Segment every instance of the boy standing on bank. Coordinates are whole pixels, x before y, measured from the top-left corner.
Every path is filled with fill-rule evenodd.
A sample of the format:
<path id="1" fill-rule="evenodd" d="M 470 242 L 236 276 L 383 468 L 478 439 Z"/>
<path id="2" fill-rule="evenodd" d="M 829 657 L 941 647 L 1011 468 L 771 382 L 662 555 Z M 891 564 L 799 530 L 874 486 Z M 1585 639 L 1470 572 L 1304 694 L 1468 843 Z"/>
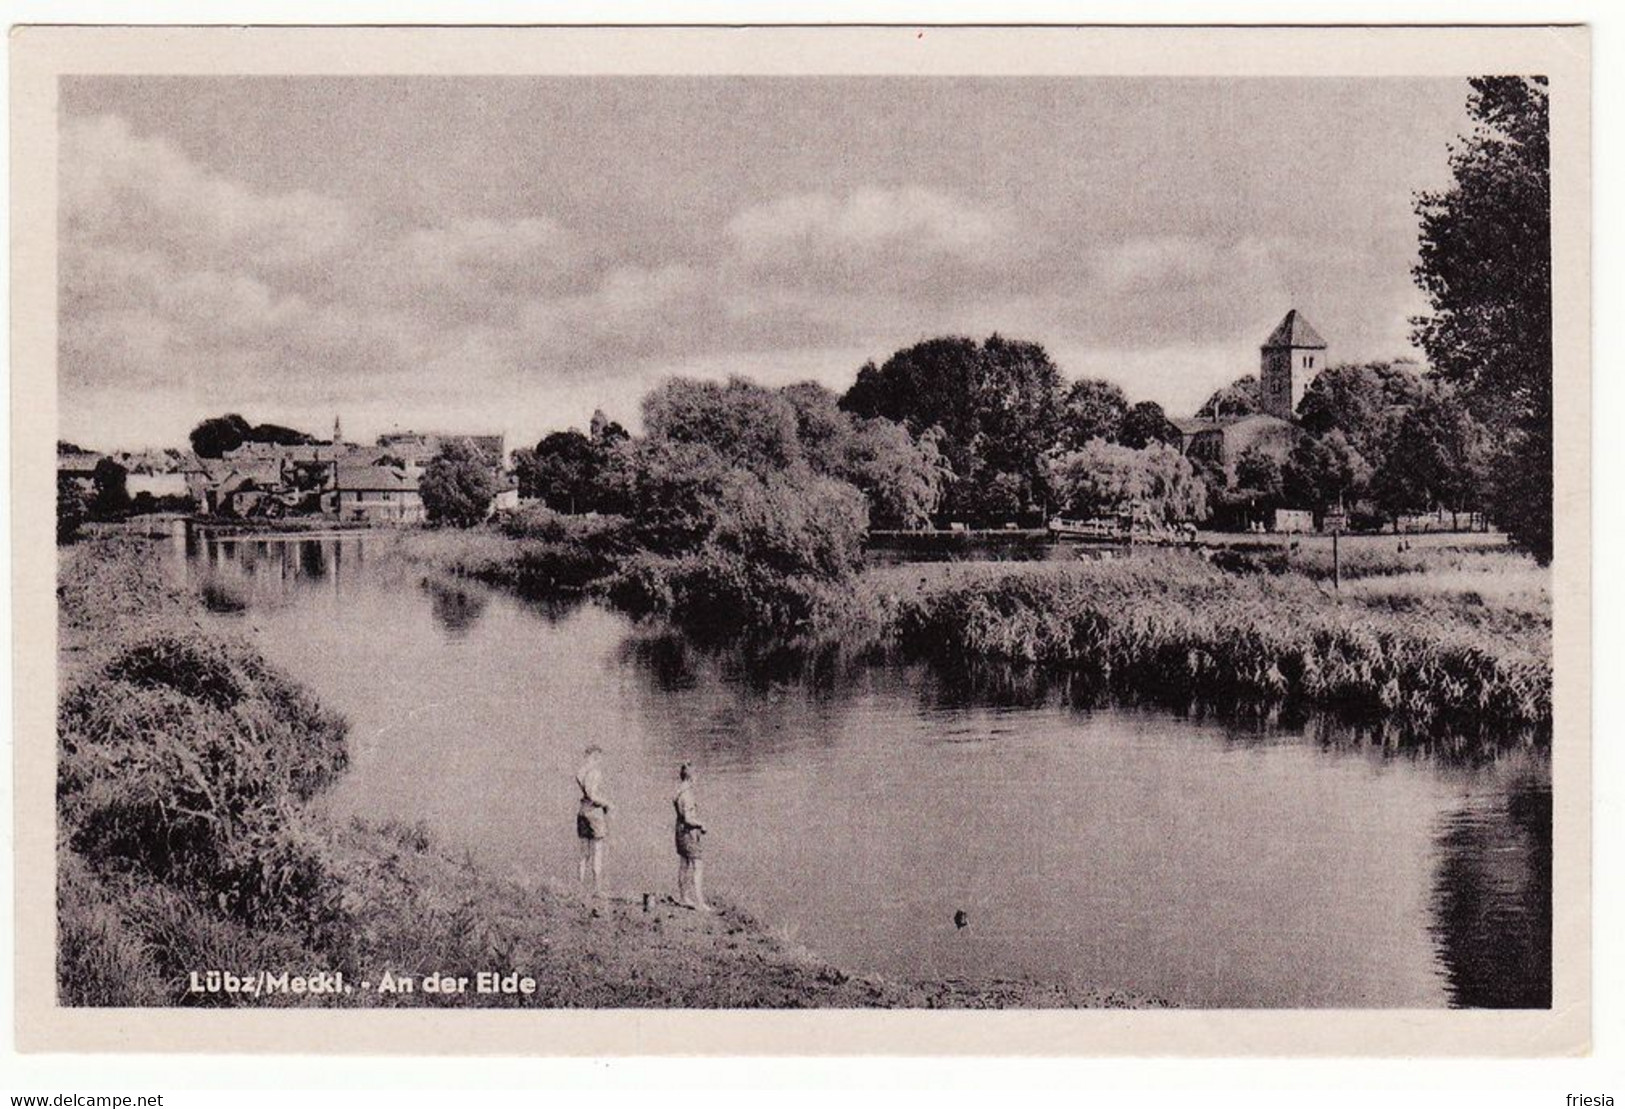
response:
<path id="1" fill-rule="evenodd" d="M 603 842 L 607 837 L 607 820 L 611 807 L 603 793 L 602 749 L 594 744 L 586 749 L 584 761 L 576 776 L 580 797 L 576 825 L 580 847 L 578 878 L 581 886 L 595 897 L 601 896 Z"/>
<path id="2" fill-rule="evenodd" d="M 705 899 L 703 891 L 703 864 L 702 853 L 705 828 L 700 822 L 699 810 L 695 789 L 695 775 L 691 766 L 685 762 L 679 769 L 679 788 L 674 800 L 676 818 L 675 831 L 676 849 L 679 857 L 678 900 L 681 905 L 704 912 L 712 911 Z"/>

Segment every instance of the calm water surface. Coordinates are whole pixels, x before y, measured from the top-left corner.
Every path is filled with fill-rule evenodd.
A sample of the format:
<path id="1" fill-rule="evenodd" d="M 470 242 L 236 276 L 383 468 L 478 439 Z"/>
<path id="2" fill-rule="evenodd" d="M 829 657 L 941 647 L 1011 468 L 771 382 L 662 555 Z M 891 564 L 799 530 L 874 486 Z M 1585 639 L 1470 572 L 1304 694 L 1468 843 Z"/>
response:
<path id="1" fill-rule="evenodd" d="M 699 767 L 711 889 L 846 967 L 901 976 L 1027 977 L 1141 991 L 1193 1006 L 1546 1006 L 1550 980 L 1550 768 L 1544 752 L 1521 748 L 1468 761 L 1386 749 L 1321 720 L 1297 729 L 1193 719 L 1150 710 L 1079 710 L 1054 693 L 974 695 L 927 667 L 872 667 L 834 675 L 763 677 L 596 606 L 542 606 L 476 586 L 437 589 L 381 567 L 361 539 L 195 542 L 177 566 L 235 581 L 253 598 L 247 613 L 218 619 L 250 626 L 265 652 L 351 720 L 352 769 L 326 800 L 338 814 L 425 822 L 448 844 L 500 870 L 574 880 L 574 771 L 586 743 L 604 746 L 613 818 L 606 879 L 615 892 L 667 891 L 675 882 L 670 799 L 679 762 Z"/>

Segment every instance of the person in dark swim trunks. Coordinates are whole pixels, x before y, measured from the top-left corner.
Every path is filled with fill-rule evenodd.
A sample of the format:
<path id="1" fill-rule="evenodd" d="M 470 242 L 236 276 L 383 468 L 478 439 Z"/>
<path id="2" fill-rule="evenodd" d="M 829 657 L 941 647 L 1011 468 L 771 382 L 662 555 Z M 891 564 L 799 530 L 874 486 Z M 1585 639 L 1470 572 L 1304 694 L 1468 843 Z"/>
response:
<path id="1" fill-rule="evenodd" d="M 703 837 L 706 829 L 700 822 L 699 809 L 694 787 L 695 775 L 690 765 L 685 763 L 679 769 L 679 788 L 674 800 L 675 816 L 675 845 L 679 857 L 678 900 L 681 905 L 704 912 L 713 911 L 705 899 L 703 891 Z"/>
<path id="2" fill-rule="evenodd" d="M 586 748 L 584 761 L 575 778 L 580 795 L 576 824 L 580 850 L 578 865 L 578 879 L 583 889 L 589 889 L 593 896 L 601 896 L 603 842 L 607 837 L 607 820 L 611 807 L 603 795 L 602 749 L 596 745 Z"/>

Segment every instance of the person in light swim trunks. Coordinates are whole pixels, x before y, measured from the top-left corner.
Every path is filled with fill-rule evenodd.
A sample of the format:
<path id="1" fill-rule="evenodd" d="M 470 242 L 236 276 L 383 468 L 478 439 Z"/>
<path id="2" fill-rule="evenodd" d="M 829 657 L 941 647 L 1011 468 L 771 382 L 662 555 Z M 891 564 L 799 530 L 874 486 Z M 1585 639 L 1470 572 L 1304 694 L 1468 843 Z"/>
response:
<path id="1" fill-rule="evenodd" d="M 685 763 L 679 769 L 679 788 L 674 800 L 676 818 L 675 829 L 675 845 L 679 857 L 678 900 L 683 906 L 706 912 L 712 911 L 705 899 L 703 891 L 703 837 L 706 829 L 700 822 L 698 803 L 694 787 L 694 773 L 690 765 Z"/>
<path id="2" fill-rule="evenodd" d="M 589 889 L 593 896 L 601 895 L 603 841 L 607 838 L 607 820 L 611 807 L 603 795 L 602 749 L 596 745 L 586 748 L 584 761 L 575 778 L 580 794 L 576 824 L 580 850 L 578 865 L 578 879 L 583 889 Z M 591 878 L 590 888 L 588 884 L 589 873 Z"/>

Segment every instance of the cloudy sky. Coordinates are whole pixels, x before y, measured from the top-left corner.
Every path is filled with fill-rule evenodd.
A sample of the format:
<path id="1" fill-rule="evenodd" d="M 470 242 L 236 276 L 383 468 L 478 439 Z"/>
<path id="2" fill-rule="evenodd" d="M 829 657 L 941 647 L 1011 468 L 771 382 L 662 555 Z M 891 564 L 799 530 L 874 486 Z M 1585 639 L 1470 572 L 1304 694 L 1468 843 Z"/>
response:
<path id="1" fill-rule="evenodd" d="M 1332 344 L 1332 360 L 1410 356 L 1406 319 L 1422 307 L 1409 277 L 1417 235 L 1410 194 L 1447 181 L 1447 143 L 1465 127 L 1463 80 L 1366 80 L 562 78 L 73 78 L 62 81 L 60 172 L 61 434 L 94 447 L 180 444 L 198 418 L 227 411 L 325 433 L 338 413 L 352 439 L 399 427 L 507 432 L 516 444 L 585 420 L 596 406 L 635 425 L 638 397 L 663 376 L 745 374 L 768 384 L 813 379 L 844 389 L 862 363 L 934 334 L 999 332 L 1043 342 L 1068 376 L 1103 376 L 1185 415 L 1214 387 L 1256 367 L 1258 344 L 1290 306 L 1300 308 Z"/>

